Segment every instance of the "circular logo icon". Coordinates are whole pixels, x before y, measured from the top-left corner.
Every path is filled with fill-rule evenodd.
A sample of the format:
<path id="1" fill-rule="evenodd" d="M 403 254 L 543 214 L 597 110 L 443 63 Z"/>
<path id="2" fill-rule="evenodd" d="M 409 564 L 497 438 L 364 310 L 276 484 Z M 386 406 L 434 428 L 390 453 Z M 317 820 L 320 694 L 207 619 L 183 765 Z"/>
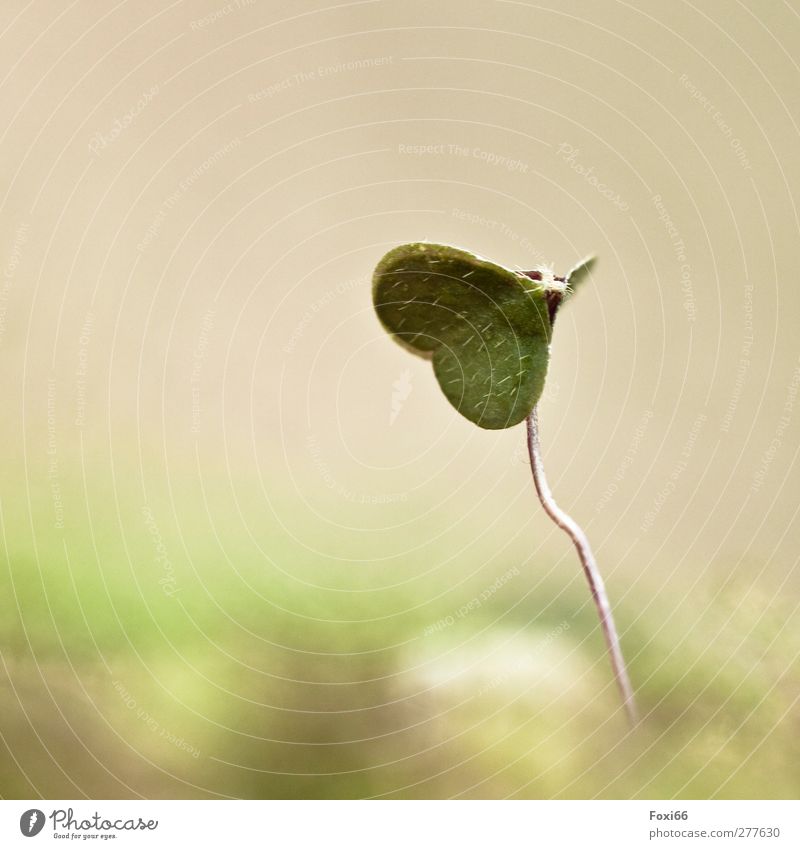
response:
<path id="1" fill-rule="evenodd" d="M 22 834 L 28 837 L 32 837 L 38 834 L 44 826 L 45 822 L 45 815 L 41 810 L 33 808 L 26 811 L 20 816 L 20 829 Z"/>

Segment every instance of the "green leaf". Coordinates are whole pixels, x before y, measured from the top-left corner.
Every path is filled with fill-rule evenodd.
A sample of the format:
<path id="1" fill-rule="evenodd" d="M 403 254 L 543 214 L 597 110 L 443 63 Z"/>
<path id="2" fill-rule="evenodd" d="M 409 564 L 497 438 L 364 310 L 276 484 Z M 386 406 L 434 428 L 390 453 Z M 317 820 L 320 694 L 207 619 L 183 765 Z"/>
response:
<path id="1" fill-rule="evenodd" d="M 566 277 L 567 291 L 566 289 L 565 300 L 572 296 L 580 285 L 588 279 L 596 262 L 596 257 L 592 256 L 583 259 L 574 267 L 569 272 Z"/>
<path id="2" fill-rule="evenodd" d="M 530 413 L 542 393 L 547 369 L 551 329 L 543 283 L 454 247 L 425 243 L 413 243 L 397 247 L 381 258 L 373 277 L 373 301 L 381 323 L 397 342 L 415 353 L 433 360 L 434 373 L 446 397 L 461 414 L 484 429 L 500 429 L 516 425 Z"/>

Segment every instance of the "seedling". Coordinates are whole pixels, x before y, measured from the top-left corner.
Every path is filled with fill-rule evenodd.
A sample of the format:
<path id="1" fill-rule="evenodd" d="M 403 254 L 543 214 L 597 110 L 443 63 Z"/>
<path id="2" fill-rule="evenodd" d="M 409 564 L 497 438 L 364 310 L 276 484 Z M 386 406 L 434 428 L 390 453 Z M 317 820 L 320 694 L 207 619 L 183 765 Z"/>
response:
<path id="1" fill-rule="evenodd" d="M 466 418 L 485 429 L 505 429 L 526 420 L 528 453 L 536 491 L 546 513 L 574 542 L 601 624 L 615 678 L 630 723 L 636 722 L 636 707 L 606 591 L 585 533 L 554 501 L 544 473 L 538 429 L 537 405 L 545 383 L 553 324 L 559 309 L 590 273 L 594 258 L 584 259 L 564 277 L 555 277 L 550 270 L 512 271 L 458 248 L 422 242 L 402 245 L 388 252 L 377 265 L 373 279 L 373 301 L 379 320 L 396 341 L 411 352 L 432 361 L 434 373 L 446 398 Z"/>

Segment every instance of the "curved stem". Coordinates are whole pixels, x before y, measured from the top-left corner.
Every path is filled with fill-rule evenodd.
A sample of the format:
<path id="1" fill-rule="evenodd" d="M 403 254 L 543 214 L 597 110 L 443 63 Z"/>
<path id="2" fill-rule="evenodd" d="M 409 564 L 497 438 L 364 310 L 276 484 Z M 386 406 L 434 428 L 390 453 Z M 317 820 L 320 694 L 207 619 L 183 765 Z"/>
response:
<path id="1" fill-rule="evenodd" d="M 633 725 L 638 721 L 638 717 L 632 689 L 626 668 L 605 587 L 586 536 L 578 524 L 555 503 L 544 473 L 538 430 L 537 411 L 535 407 L 526 419 L 528 448 L 535 487 L 544 510 L 553 521 L 570 536 L 575 546 L 590 588 L 608 649 L 615 678 L 629 721 Z"/>

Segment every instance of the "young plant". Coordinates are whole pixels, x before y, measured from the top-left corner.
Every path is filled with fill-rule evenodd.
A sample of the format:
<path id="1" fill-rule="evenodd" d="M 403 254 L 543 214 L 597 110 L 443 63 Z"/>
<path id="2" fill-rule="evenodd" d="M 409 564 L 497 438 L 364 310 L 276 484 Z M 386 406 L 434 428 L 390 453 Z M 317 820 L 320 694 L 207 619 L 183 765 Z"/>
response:
<path id="1" fill-rule="evenodd" d="M 434 373 L 445 396 L 462 415 L 484 429 L 503 429 L 527 421 L 527 444 L 535 488 L 546 514 L 570 536 L 577 550 L 601 624 L 615 678 L 630 723 L 637 721 L 634 699 L 606 591 L 585 533 L 554 501 L 545 476 L 541 454 L 536 406 L 544 388 L 553 325 L 559 308 L 587 277 L 595 259 L 584 259 L 564 277 L 556 277 L 549 270 L 512 271 L 458 248 L 422 242 L 402 245 L 390 251 L 380 260 L 373 275 L 373 301 L 379 320 L 396 341 L 412 353 L 432 360 Z"/>

